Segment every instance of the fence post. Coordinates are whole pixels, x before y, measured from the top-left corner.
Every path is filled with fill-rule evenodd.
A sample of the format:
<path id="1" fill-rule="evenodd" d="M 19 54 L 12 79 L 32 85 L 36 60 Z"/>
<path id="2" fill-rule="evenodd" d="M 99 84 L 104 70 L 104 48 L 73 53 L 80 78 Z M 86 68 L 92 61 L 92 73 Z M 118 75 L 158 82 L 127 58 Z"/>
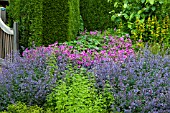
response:
<path id="1" fill-rule="evenodd" d="M 14 39 L 13 46 L 14 44 L 13 51 L 16 52 L 17 52 L 19 48 L 19 36 L 18 27 L 18 23 L 16 22 L 14 22 L 13 27 L 14 35 Z"/>
<path id="2" fill-rule="evenodd" d="M 0 7 L 0 17 L 1 17 L 3 22 L 6 23 L 6 8 L 2 7 Z"/>

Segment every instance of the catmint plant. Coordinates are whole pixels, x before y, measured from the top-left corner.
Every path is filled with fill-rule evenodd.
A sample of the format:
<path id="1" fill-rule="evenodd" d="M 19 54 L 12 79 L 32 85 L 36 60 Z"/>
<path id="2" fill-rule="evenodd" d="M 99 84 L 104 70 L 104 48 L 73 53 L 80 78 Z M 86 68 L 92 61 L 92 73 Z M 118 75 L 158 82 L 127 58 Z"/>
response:
<path id="1" fill-rule="evenodd" d="M 48 48 L 43 47 L 39 47 L 35 49 L 26 50 L 23 54 L 23 58 L 22 56 L 21 58 L 19 54 L 15 54 L 13 63 L 6 63 L 6 66 L 2 66 L 2 72 L 0 72 L 0 110 L 6 109 L 6 108 L 8 104 L 12 104 L 18 101 L 24 102 L 28 105 L 38 105 L 42 106 L 45 102 L 46 96 L 50 93 L 52 89 L 55 85 L 56 81 L 61 78 L 60 73 L 63 69 L 64 71 L 66 66 L 67 65 L 65 61 L 69 61 L 61 55 L 62 59 L 57 60 L 56 56 L 54 54 L 54 49 L 51 47 L 46 47 Z"/>
<path id="2" fill-rule="evenodd" d="M 126 59 L 122 62 L 117 63 L 112 60 L 108 59 L 97 64 L 90 70 L 89 71 L 94 73 L 96 77 L 96 86 L 100 89 L 102 89 L 106 82 L 108 80 L 111 87 L 111 91 L 114 92 L 113 97 L 115 98 L 115 102 L 112 106 L 116 108 L 117 111 L 122 112 L 134 112 L 143 113 L 147 112 L 154 113 L 152 112 L 162 113 L 166 113 L 170 112 L 170 58 L 168 57 L 162 57 L 161 55 L 157 54 L 158 55 L 154 55 L 148 50 L 144 50 L 144 51 L 135 56 L 131 56 Z"/>

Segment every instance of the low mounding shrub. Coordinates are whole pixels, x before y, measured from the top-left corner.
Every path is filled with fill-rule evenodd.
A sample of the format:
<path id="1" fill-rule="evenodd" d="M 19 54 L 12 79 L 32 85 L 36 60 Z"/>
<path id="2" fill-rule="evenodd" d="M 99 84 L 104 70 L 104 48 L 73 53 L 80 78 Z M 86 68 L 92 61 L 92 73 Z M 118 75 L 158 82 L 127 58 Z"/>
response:
<path id="1" fill-rule="evenodd" d="M 42 113 L 43 109 L 42 111 L 42 108 L 37 107 L 39 106 L 34 106 L 28 107 L 23 103 L 19 102 L 18 103 L 9 105 L 8 107 L 8 111 L 4 111 L 0 113 Z"/>
<path id="2" fill-rule="evenodd" d="M 63 80 L 59 81 L 57 86 L 50 95 L 47 96 L 47 105 L 46 103 L 47 108 L 50 108 L 53 112 L 60 113 L 105 113 L 110 113 L 111 109 L 111 104 L 113 103 L 114 99 L 110 92 L 108 92 L 108 88 L 106 86 L 104 91 L 100 94 L 98 94 L 94 86 L 95 83 L 94 78 L 91 73 L 87 73 L 87 70 L 83 68 L 77 69 L 74 67 L 70 66 L 67 68 L 69 69 L 64 72 L 65 76 L 65 77 Z"/>
<path id="3" fill-rule="evenodd" d="M 105 81 L 109 81 L 111 88 L 112 92 L 114 92 L 114 96 L 115 102 L 113 107 L 115 107 L 117 111 L 121 112 L 136 113 L 146 113 L 150 112 L 151 113 L 155 112 L 160 113 L 169 113 L 170 111 L 170 61 L 170 57 L 163 57 L 158 54 L 154 55 L 149 52 L 151 51 L 145 50 L 144 51 L 134 57 L 130 57 L 128 58 L 123 62 L 116 63 L 112 61 L 104 61 L 98 64 L 95 64 L 94 68 L 88 71 L 95 73 L 94 74 L 96 75 L 97 87 L 102 89 L 105 85 Z"/>
<path id="4" fill-rule="evenodd" d="M 13 63 L 7 63 L 6 67 L 2 67 L 2 72 L 0 72 L 0 110 L 6 109 L 7 105 L 10 104 L 16 103 L 18 101 L 24 102 L 28 105 L 37 105 L 41 106 L 44 104 L 46 97 L 47 94 L 51 92 L 51 90 L 55 85 L 56 81 L 58 77 L 58 73 L 64 70 L 66 64 L 64 64 L 66 61 L 64 57 L 61 59 L 57 61 L 57 58 L 52 58 L 53 48 L 47 47 L 49 48 L 40 47 L 36 49 L 32 49 L 28 51 L 23 53 L 23 58 L 16 54 L 14 57 L 14 59 Z M 52 66 L 55 65 L 57 66 Z"/>

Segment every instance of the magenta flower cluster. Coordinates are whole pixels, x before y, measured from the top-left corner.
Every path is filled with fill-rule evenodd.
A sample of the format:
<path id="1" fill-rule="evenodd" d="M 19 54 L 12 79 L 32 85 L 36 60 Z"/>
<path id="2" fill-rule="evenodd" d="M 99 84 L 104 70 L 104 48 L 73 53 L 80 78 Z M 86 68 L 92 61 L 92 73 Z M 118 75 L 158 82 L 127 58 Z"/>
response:
<path id="1" fill-rule="evenodd" d="M 31 58 L 36 57 L 41 55 L 39 54 L 37 54 L 36 51 L 41 48 L 43 51 L 49 53 L 50 51 L 54 51 L 52 53 L 56 54 L 59 59 L 61 59 L 61 54 L 65 56 L 71 60 L 71 61 L 75 61 L 79 66 L 82 66 L 87 67 L 99 62 L 109 60 L 117 62 L 125 60 L 128 56 L 133 55 L 134 55 L 134 51 L 132 48 L 132 41 L 128 38 L 125 36 L 120 37 L 114 36 L 116 37 L 110 36 L 104 36 L 103 39 L 104 41 L 107 37 L 109 39 L 107 46 L 103 46 L 101 51 L 99 51 L 95 49 L 88 49 L 81 51 L 76 50 L 73 46 L 70 46 L 65 43 L 59 45 L 58 42 L 55 43 L 46 47 L 39 47 L 34 50 L 33 51 L 32 49 L 30 54 L 30 50 L 26 49 L 23 53 L 22 55 L 27 58 Z M 95 32 L 90 32 L 91 35 L 96 35 L 97 33 L 97 31 L 93 31 Z"/>

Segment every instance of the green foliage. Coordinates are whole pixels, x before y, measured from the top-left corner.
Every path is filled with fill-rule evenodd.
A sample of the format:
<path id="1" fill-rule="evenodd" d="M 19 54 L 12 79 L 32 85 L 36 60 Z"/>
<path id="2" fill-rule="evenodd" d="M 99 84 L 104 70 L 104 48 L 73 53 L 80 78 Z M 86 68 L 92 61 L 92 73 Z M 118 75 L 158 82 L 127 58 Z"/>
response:
<path id="1" fill-rule="evenodd" d="M 87 35 L 82 35 L 78 37 L 77 38 L 79 39 L 72 41 L 71 41 L 65 43 L 69 45 L 69 46 L 73 46 L 74 48 L 75 49 L 79 51 L 87 50 L 88 49 L 92 49 L 99 50 L 99 51 L 103 49 L 103 48 L 101 47 L 106 45 L 104 42 L 103 38 L 103 34 L 98 33 L 98 35 L 89 35 L 89 33 L 85 34 Z"/>
<path id="2" fill-rule="evenodd" d="M 130 34 L 125 31 L 123 31 L 119 30 L 122 28 L 118 27 L 118 30 L 115 26 L 114 30 L 113 28 L 109 28 L 106 30 L 105 31 L 105 35 L 106 33 L 109 37 L 109 35 L 122 37 L 123 36 L 128 35 Z M 119 26 L 121 26 L 122 24 L 121 22 Z M 120 29 L 119 29 L 119 28 L 120 28 Z"/>
<path id="3" fill-rule="evenodd" d="M 157 42 L 161 44 L 163 41 L 165 43 L 169 42 L 170 38 L 169 40 L 170 33 L 169 35 L 170 21 L 168 14 L 164 19 L 157 20 L 157 16 L 153 16 L 151 17 L 149 16 L 147 20 L 145 22 L 141 23 L 140 24 L 139 19 L 136 20 L 134 25 L 135 25 L 133 30 L 131 31 L 132 35 L 132 37 L 134 40 L 138 40 L 139 39 L 145 41 L 143 42 L 147 42 L 147 41 L 156 43 Z"/>
<path id="4" fill-rule="evenodd" d="M 91 31 L 98 30 L 104 30 L 110 27 L 111 29 L 114 26 L 110 19 L 111 18 L 111 14 L 108 13 L 112 10 L 112 4 L 108 3 L 107 0 L 80 0 L 80 12 L 84 21 L 84 26 L 87 30 Z"/>
<path id="5" fill-rule="evenodd" d="M 56 54 L 52 54 L 47 58 L 46 65 L 47 63 L 49 70 L 50 68 L 49 73 L 49 75 L 52 77 L 57 69 L 58 69 L 58 66 L 56 65 L 57 63 L 56 59 L 57 59 L 55 55 Z"/>
<path id="6" fill-rule="evenodd" d="M 59 0 L 55 1 L 55 3 L 54 4 L 53 0 L 44 0 L 43 5 L 47 7 L 44 7 L 43 10 L 43 32 L 44 38 L 43 36 L 45 43 L 45 45 L 48 45 L 48 43 L 52 43 L 53 42 L 57 40 L 55 39 L 59 39 L 60 41 L 64 41 L 66 40 L 62 38 L 65 38 L 67 37 L 66 31 L 67 33 L 68 26 L 68 22 L 69 16 L 68 11 L 69 13 L 69 8 L 67 4 L 68 2 L 68 0 L 61 0 L 63 1 Z"/>
<path id="7" fill-rule="evenodd" d="M 80 18 L 79 14 L 80 16 L 80 11 L 79 6 L 80 2 L 79 1 L 81 0 L 68 0 L 69 6 L 69 19 L 68 28 L 68 32 L 67 41 L 69 41 L 75 39 L 75 38 L 77 35 L 79 30 L 80 24 Z"/>
<path id="8" fill-rule="evenodd" d="M 113 3 L 114 3 L 114 7 L 112 11 L 111 11 L 113 15 L 111 18 L 112 22 L 113 20 L 117 28 L 117 32 L 119 33 L 124 32 L 130 34 L 132 40 L 134 44 L 135 42 L 140 40 L 144 42 L 148 42 L 152 44 L 153 45 L 154 43 L 158 43 L 161 45 L 165 44 L 164 45 L 164 47 L 167 48 L 170 46 L 169 44 L 170 38 L 170 33 L 169 35 L 170 30 L 169 28 L 170 22 L 169 18 L 170 14 L 170 6 L 169 8 L 170 2 L 167 0 L 120 0 L 122 1 L 118 0 L 111 1 L 113 0 L 107 0 L 109 1 Z M 145 45 L 141 43 L 137 43 L 141 46 Z"/>
<path id="9" fill-rule="evenodd" d="M 36 46 L 41 46 L 43 44 L 42 33 L 42 11 L 43 7 L 42 4 L 42 0 L 31 0 L 30 3 L 30 12 L 29 10 L 30 15 L 28 15 L 29 17 L 30 25 L 29 30 L 30 28 L 30 32 L 29 34 L 30 36 L 28 40 L 29 43 L 28 44 L 29 47 L 32 46 L 33 42 Z"/>
<path id="10" fill-rule="evenodd" d="M 161 49 L 161 48 L 160 44 L 157 43 L 152 46 L 150 46 L 149 50 L 150 48 L 150 50 L 153 54 L 157 54 L 160 53 Z"/>
<path id="11" fill-rule="evenodd" d="M 7 8 L 9 13 L 9 19 L 10 17 L 9 23 L 12 27 L 13 20 L 19 22 L 19 30 L 20 36 L 19 40 L 20 42 L 20 46 L 29 47 L 31 47 L 33 43 L 37 46 L 45 45 L 46 46 L 53 43 L 57 41 L 62 42 L 72 40 L 74 39 L 78 32 L 80 24 L 80 19 L 79 14 L 80 16 L 79 4 L 79 0 L 65 0 L 61 1 L 45 0 L 14 0 L 10 1 L 10 6 Z"/>
<path id="12" fill-rule="evenodd" d="M 10 3 L 9 7 L 7 9 L 9 13 L 8 12 L 9 19 L 10 17 L 9 22 L 10 26 L 12 26 L 12 23 L 15 21 L 19 22 L 19 28 L 20 38 L 19 36 L 20 45 L 25 47 L 32 46 L 33 41 L 37 47 L 38 46 L 42 45 L 42 0 L 11 0 Z"/>
<path id="13" fill-rule="evenodd" d="M 43 7 L 43 36 L 44 43 L 42 44 L 47 45 L 56 42 L 56 41 L 61 42 L 69 41 L 74 39 L 78 32 L 80 24 L 80 19 L 79 4 L 79 0 L 55 0 L 57 1 L 51 0 L 44 0 L 42 5 L 46 7 Z"/>
<path id="14" fill-rule="evenodd" d="M 19 102 L 18 103 L 9 105 L 7 109 L 9 110 L 1 112 L 2 113 L 43 113 L 43 109 L 37 106 L 38 105 L 34 106 L 27 107 L 26 104 Z M 49 113 L 51 112 L 46 112 Z"/>
<path id="15" fill-rule="evenodd" d="M 83 32 L 84 30 L 84 22 L 81 15 L 80 16 L 80 23 L 79 32 Z"/>
<path id="16" fill-rule="evenodd" d="M 161 51 L 166 51 L 170 46 L 169 41 L 170 43 L 170 21 L 169 16 L 167 16 L 162 20 L 157 20 L 157 17 L 156 16 L 152 16 L 152 18 L 148 17 L 148 18 L 144 23 L 140 23 L 139 20 L 139 19 L 135 21 L 134 28 L 131 32 L 132 33 L 131 38 L 134 42 L 139 40 L 143 42 L 137 42 L 137 45 L 141 47 L 143 47 L 145 42 L 150 42 L 148 43 L 152 46 L 156 46 L 155 45 L 159 44 Z"/>
<path id="17" fill-rule="evenodd" d="M 147 18 L 149 16 L 156 15 L 160 17 L 160 18 L 164 17 L 168 14 L 170 15 L 169 11 L 170 9 L 169 7 L 170 3 L 168 0 L 136 0 L 114 0 L 114 9 L 111 11 L 113 14 L 112 18 L 111 16 L 112 21 L 117 22 L 115 23 L 120 23 L 121 21 L 126 22 L 127 22 L 127 25 L 123 27 L 127 27 L 131 29 L 132 29 L 132 25 L 135 20 L 138 19 L 141 21 L 139 22 L 144 22 L 145 18 Z M 112 0 L 107 0 L 110 1 L 112 2 Z"/>
<path id="18" fill-rule="evenodd" d="M 77 67 L 73 68 L 75 67 L 68 66 L 68 70 L 67 70 L 62 74 L 65 74 L 66 77 L 65 78 L 62 82 L 62 80 L 59 81 L 57 86 L 54 90 L 47 98 L 47 105 L 53 112 L 55 111 L 57 113 L 86 113 L 88 110 L 88 113 L 107 113 L 108 111 L 112 109 L 108 107 L 113 103 L 113 97 L 106 89 L 104 93 L 102 94 L 97 94 L 97 92 L 94 86 L 94 79 L 91 73 L 87 73 L 87 72 L 84 68 L 76 69 Z"/>
<path id="19" fill-rule="evenodd" d="M 13 19 L 17 22 L 21 21 L 19 19 L 20 14 L 19 16 L 20 12 L 20 0 L 10 0 L 10 2 L 9 6 L 6 7 L 6 9 L 8 13 L 8 23 L 10 26 L 11 28 L 13 24 Z M 14 12 L 15 10 L 15 14 Z"/>
<path id="20" fill-rule="evenodd" d="M 170 54 L 170 48 L 165 47 L 167 46 L 161 45 L 158 43 L 152 43 L 154 44 L 150 44 L 148 48 L 153 54 L 159 54 L 163 56 L 166 55 Z"/>
<path id="21" fill-rule="evenodd" d="M 24 103 L 20 102 L 15 103 L 17 104 L 12 104 L 8 106 L 7 111 L 4 111 L 0 112 L 1 113 L 53 113 L 50 109 L 46 108 L 46 110 L 44 110 L 36 105 L 34 106 L 28 106 Z"/>
<path id="22" fill-rule="evenodd" d="M 163 0 L 149 0 L 151 1 L 145 0 L 147 1 L 143 0 L 114 0 L 114 9 L 111 11 L 113 14 L 111 18 L 111 20 L 118 24 L 115 25 L 117 25 L 121 22 L 123 22 L 124 30 L 127 29 L 125 30 L 133 29 L 133 22 L 137 19 L 139 19 L 139 22 L 142 23 L 150 16 L 155 15 L 160 16 L 157 18 L 163 18 L 167 15 L 170 15 L 169 13 L 170 9 L 169 7 L 170 3 L 166 0 L 162 1 Z M 113 0 L 108 0 L 111 1 Z"/>

